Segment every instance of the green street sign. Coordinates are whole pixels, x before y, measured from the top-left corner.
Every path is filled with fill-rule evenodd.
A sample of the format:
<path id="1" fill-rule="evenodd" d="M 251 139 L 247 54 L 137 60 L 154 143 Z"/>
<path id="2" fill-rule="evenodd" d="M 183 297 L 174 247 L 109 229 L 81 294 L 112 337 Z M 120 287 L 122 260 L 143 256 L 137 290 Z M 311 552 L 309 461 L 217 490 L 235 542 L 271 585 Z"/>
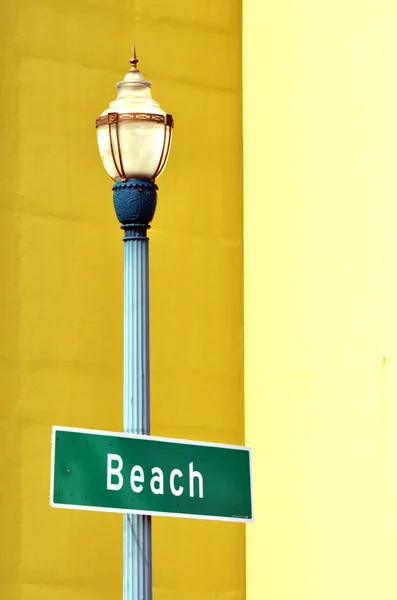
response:
<path id="1" fill-rule="evenodd" d="M 244 447 L 165 438 L 62 427 L 53 427 L 50 503 L 52 507 L 113 512 L 130 513 L 244 522 L 252 521 L 251 458 L 249 448 Z"/>

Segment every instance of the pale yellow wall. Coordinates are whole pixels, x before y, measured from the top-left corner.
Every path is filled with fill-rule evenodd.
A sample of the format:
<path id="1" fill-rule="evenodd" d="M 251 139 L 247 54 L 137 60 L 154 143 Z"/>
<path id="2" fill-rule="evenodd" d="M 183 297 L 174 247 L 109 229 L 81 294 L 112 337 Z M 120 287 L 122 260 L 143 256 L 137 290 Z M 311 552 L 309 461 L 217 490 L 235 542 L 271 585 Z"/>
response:
<path id="1" fill-rule="evenodd" d="M 246 442 L 253 447 L 256 522 L 247 529 L 247 600 L 395 600 L 397 593 L 397 116 L 397 2 L 381 0 L 312 0 L 267 2 L 244 0 L 243 17 L 245 230 Z"/>
<path id="2" fill-rule="evenodd" d="M 277 1 L 243 0 L 244 168 L 246 441 L 253 449 L 256 522 L 247 529 L 247 600 L 395 600 L 397 592 L 397 124 L 396 107 L 397 3 L 383 0 Z"/>
<path id="3" fill-rule="evenodd" d="M 241 28 L 240 1 L 200 0 L 138 0 L 126 2 L 111 0 L 4 0 L 0 24 L 1 97 L 0 310 L 0 436 L 1 472 L 0 499 L 0 600 L 105 600 L 121 598 L 122 517 L 118 515 L 56 510 L 49 508 L 50 435 L 53 424 L 115 430 L 122 429 L 122 236 L 112 206 L 111 181 L 103 170 L 96 144 L 95 119 L 115 96 L 115 84 L 128 71 L 131 43 L 136 43 L 143 73 L 153 82 L 154 97 L 175 117 L 176 127 L 171 157 L 166 173 L 160 179 L 159 205 L 151 234 L 152 433 L 159 435 L 234 443 L 244 442 L 243 410 Z M 154 600 L 242 600 L 245 596 L 244 525 L 156 518 L 154 524 Z"/>

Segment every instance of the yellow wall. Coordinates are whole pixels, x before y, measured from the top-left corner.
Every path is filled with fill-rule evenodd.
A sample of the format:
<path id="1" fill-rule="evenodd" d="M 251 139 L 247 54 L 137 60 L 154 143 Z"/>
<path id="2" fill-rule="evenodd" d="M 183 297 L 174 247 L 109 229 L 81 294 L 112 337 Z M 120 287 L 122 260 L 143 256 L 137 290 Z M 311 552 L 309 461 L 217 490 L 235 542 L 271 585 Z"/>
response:
<path id="1" fill-rule="evenodd" d="M 396 57 L 397 53 L 397 4 L 391 0 L 271 1 L 244 0 L 243 16 L 245 232 L 246 442 L 253 447 L 256 523 L 247 529 L 247 599 L 252 600 L 395 600 L 397 592 L 397 235 L 397 111 Z"/>
<path id="2" fill-rule="evenodd" d="M 0 443 L 1 463 L 0 512 L 0 599 L 8 600 L 100 600 L 121 598 L 122 516 L 49 509 L 50 436 L 52 424 L 115 430 L 122 429 L 122 236 L 112 206 L 111 181 L 104 172 L 96 145 L 95 120 L 117 93 L 115 84 L 128 71 L 131 43 L 136 43 L 142 71 L 153 83 L 154 97 L 175 116 L 176 128 L 170 163 L 161 179 L 158 210 L 151 233 L 152 434 L 243 444 L 242 223 L 241 74 L 241 20 L 239 0 L 195 0 L 188 3 L 172 0 L 122 2 L 114 0 L 5 0 L 2 4 L 0 47 L 2 92 L 0 101 L 2 186 L 0 210 Z M 156 518 L 154 524 L 154 600 L 244 599 L 245 595 L 244 525 Z"/>

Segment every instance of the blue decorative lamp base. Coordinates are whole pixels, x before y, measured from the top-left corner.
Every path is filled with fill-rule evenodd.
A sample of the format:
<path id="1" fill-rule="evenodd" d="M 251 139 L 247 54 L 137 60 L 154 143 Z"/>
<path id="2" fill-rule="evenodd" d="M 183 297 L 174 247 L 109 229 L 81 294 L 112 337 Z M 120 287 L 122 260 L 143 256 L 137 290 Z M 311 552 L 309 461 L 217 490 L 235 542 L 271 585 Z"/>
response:
<path id="1" fill-rule="evenodd" d="M 151 181 L 146 179 L 129 179 L 125 181 L 117 181 L 112 188 L 114 193 L 113 197 L 115 210 L 118 219 L 125 229 L 131 227 L 148 227 L 154 216 L 157 203 L 157 185 Z"/>

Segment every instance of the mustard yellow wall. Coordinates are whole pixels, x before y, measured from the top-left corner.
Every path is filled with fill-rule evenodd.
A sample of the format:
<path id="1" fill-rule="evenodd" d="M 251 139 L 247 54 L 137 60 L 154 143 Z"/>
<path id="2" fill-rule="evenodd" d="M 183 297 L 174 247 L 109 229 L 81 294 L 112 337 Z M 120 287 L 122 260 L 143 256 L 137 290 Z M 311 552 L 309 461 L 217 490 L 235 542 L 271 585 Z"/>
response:
<path id="1" fill-rule="evenodd" d="M 0 598 L 6 600 L 105 600 L 121 598 L 122 517 L 118 515 L 56 510 L 49 508 L 50 437 L 53 424 L 121 431 L 122 427 L 122 236 L 112 206 L 111 181 L 104 172 L 96 145 L 95 120 L 117 93 L 115 84 L 128 71 L 131 43 L 136 43 L 142 71 L 153 83 L 154 97 L 175 116 L 176 130 L 167 172 L 161 177 L 158 209 L 151 233 L 152 434 L 233 443 L 244 443 L 243 406 L 241 40 L 240 1 L 119 0 L 4 0 L 0 25 L 1 93 L 0 316 L 0 442 L 1 464 L 0 509 Z M 243 525 L 158 518 L 154 520 L 154 600 L 244 599 L 245 595 L 245 546 Z"/>
<path id="2" fill-rule="evenodd" d="M 397 87 L 396 78 L 397 34 L 397 2 L 382 0 L 312 0 L 267 2 L 244 0 L 243 17 L 245 230 L 246 442 L 253 447 L 256 523 L 247 529 L 247 600 L 395 600 L 397 592 L 397 386 Z"/>

